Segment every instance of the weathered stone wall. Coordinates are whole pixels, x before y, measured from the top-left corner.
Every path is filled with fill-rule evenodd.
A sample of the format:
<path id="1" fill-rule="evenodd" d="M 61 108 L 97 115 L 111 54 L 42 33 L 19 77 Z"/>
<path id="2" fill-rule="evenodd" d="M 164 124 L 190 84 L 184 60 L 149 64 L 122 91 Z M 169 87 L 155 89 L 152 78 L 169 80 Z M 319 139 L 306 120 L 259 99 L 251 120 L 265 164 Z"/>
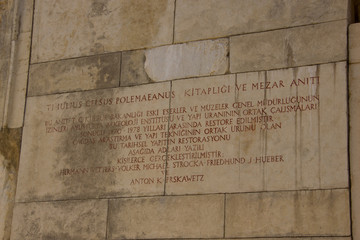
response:
<path id="1" fill-rule="evenodd" d="M 0 101 L 4 101 L 3 125 L 17 130 L 15 137 L 4 131 L 4 141 L 15 144 L 0 153 L 5 158 L 16 164 L 21 132 L 22 141 L 15 204 L 11 229 L 11 239 L 167 239 L 190 238 L 194 239 L 279 238 L 348 240 L 355 236 L 356 213 L 351 214 L 357 194 L 350 191 L 349 174 L 347 85 L 348 65 L 348 27 L 350 20 L 351 2 L 346 0 L 151 0 L 36 0 L 15 1 L 8 17 L 15 25 L 6 42 L 1 84 L 6 83 L 6 88 L 1 87 Z M 2 32 L 9 32 L 9 25 L 4 25 Z M 12 169 L 16 180 L 17 164 Z M 15 152 L 7 157 L 12 147 Z M 9 239 L 9 232 L 2 238 Z"/>

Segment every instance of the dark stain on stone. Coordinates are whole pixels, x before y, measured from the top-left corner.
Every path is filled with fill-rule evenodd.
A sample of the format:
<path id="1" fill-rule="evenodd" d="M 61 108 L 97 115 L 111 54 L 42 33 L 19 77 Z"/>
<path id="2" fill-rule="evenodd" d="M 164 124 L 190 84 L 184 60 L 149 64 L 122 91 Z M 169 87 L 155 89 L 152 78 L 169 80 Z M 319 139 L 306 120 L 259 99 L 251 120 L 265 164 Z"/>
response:
<path id="1" fill-rule="evenodd" d="M 121 86 L 131 86 L 152 82 L 152 81 L 148 76 L 144 68 L 144 64 L 146 60 L 145 52 L 142 50 L 139 50 L 135 51 L 127 51 L 122 53 L 121 76 Z"/>
<path id="2" fill-rule="evenodd" d="M 91 10 L 88 16 L 91 17 L 95 17 L 104 15 L 108 15 L 111 11 L 109 11 L 107 7 L 108 1 L 109 0 L 93 0 L 91 7 Z"/>
<path id="3" fill-rule="evenodd" d="M 20 153 L 20 148 L 22 132 L 22 128 L 17 128 L 13 129 L 5 127 L 5 128 L 1 129 L 0 132 L 0 153 L 3 157 L 4 155 L 5 160 L 4 164 L 7 169 L 13 169 L 18 170 L 19 159 Z"/>
<path id="4" fill-rule="evenodd" d="M 287 66 L 290 67 L 294 66 L 294 56 L 292 47 L 289 39 L 286 39 L 285 41 L 285 45 L 287 57 L 286 60 L 287 58 Z"/>
<path id="5" fill-rule="evenodd" d="M 284 0 L 279 0 L 275 2 L 273 7 L 268 11 L 268 14 L 267 19 L 280 18 L 283 16 L 284 16 L 285 9 L 285 5 Z"/>
<path id="6" fill-rule="evenodd" d="M 90 50 L 92 53 L 97 54 L 104 53 L 105 51 L 104 46 L 100 43 L 95 43 L 91 49 Z"/>
<path id="7" fill-rule="evenodd" d="M 96 62 L 98 63 L 99 75 L 98 79 L 96 81 L 96 88 L 99 89 L 108 87 L 112 87 L 119 86 L 120 70 L 120 55 L 118 54 L 113 54 L 111 55 L 107 55 L 100 57 L 98 61 Z"/>

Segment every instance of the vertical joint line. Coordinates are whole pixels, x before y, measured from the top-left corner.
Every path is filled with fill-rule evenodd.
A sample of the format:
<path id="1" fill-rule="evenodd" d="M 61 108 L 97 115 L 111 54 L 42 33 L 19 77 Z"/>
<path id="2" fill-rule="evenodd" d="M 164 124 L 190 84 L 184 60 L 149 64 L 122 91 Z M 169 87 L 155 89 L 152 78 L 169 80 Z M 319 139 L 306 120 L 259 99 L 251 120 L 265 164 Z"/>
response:
<path id="1" fill-rule="evenodd" d="M 119 59 L 120 57 L 119 62 L 119 66 L 120 64 L 119 69 L 119 71 L 118 82 L 119 80 L 118 85 L 120 88 L 121 84 L 121 76 L 122 68 L 121 70 L 122 64 L 122 57 L 123 53 L 121 52 L 120 51 L 119 56 L 120 54 Z"/>
<path id="2" fill-rule="evenodd" d="M 174 0 L 174 9 L 173 24 L 173 31 L 172 42 L 174 45 L 175 39 L 175 26 L 176 12 L 176 0 Z"/>
<path id="3" fill-rule="evenodd" d="M 105 234 L 105 239 L 108 239 L 109 223 L 109 212 L 110 212 L 109 210 L 110 206 L 109 208 L 110 203 L 110 199 L 107 199 L 107 214 L 106 219 Z"/>
<path id="4" fill-rule="evenodd" d="M 165 162 L 164 179 L 164 187 L 163 194 L 165 197 L 166 193 L 166 180 L 167 174 L 168 158 L 169 140 L 169 132 L 171 115 L 170 111 L 169 111 L 168 119 L 167 133 L 166 146 L 166 155 Z M 171 108 L 172 92 L 172 81 L 170 81 L 170 91 L 169 106 L 169 110 L 172 109 Z"/>
<path id="5" fill-rule="evenodd" d="M 224 213 L 223 226 L 223 238 L 227 237 L 225 236 L 226 226 L 226 207 L 227 195 L 225 192 L 224 197 L 224 206 L 223 204 L 224 209 Z"/>

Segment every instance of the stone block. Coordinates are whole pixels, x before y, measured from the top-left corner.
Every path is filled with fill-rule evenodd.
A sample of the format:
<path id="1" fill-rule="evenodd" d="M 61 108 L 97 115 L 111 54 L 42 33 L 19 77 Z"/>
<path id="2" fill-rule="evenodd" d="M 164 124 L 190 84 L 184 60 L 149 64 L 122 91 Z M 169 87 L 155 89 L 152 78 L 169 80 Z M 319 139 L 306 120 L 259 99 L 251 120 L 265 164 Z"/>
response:
<path id="1" fill-rule="evenodd" d="M 350 64 L 349 71 L 349 113 L 350 137 L 349 139 L 350 143 L 349 148 L 350 146 L 350 163 L 351 185 L 351 196 L 352 200 L 351 203 L 352 217 L 353 235 L 353 239 L 356 240 L 360 238 L 360 190 L 359 192 L 360 184 L 360 153 L 359 149 L 360 143 L 360 137 L 359 133 L 360 129 L 360 111 L 359 107 L 360 101 L 360 64 Z"/>
<path id="2" fill-rule="evenodd" d="M 219 238 L 223 236 L 224 206 L 224 195 L 206 195 L 204 196 L 190 196 L 160 197 L 110 200 L 109 207 L 109 218 L 108 239 L 150 239 L 173 238 Z"/>
<path id="3" fill-rule="evenodd" d="M 17 203 L 15 207 L 12 228 L 11 240 L 20 240 L 27 239 L 31 240 L 44 239 L 57 239 L 80 240 L 106 240 L 106 230 L 107 210 L 108 200 L 89 200 L 87 201 L 67 201 L 49 202 L 27 203 Z"/>
<path id="4" fill-rule="evenodd" d="M 32 63 L 98 54 L 103 53 L 143 48 L 157 46 L 171 43 L 173 38 L 174 0 L 158 0 L 154 1 L 130 0 L 89 1 L 87 0 L 73 1 L 61 0 L 49 0 L 36 3 L 35 9 L 32 54 Z"/>
<path id="5" fill-rule="evenodd" d="M 178 0 L 176 4 L 175 33 L 175 42 L 181 42 L 220 37 L 283 28 L 305 25 L 344 19 L 348 18 L 348 0 L 313 0 L 291 1 L 265 0 L 256 1 L 236 0 Z"/>
<path id="6" fill-rule="evenodd" d="M 226 196 L 226 205 L 225 238 L 238 237 L 244 238 L 249 237 L 274 237 L 309 236 L 350 236 L 349 197 L 348 190 L 320 190 L 316 191 L 275 192 L 263 193 L 231 194 Z"/>
<path id="7" fill-rule="evenodd" d="M 230 38 L 230 69 L 231 73 L 275 69 L 323 63 L 342 61 L 347 59 L 347 20 L 333 22 L 313 25 L 266 32 L 235 36 Z"/>
<path id="8" fill-rule="evenodd" d="M 33 96 L 58 93 L 66 92 L 87 90 L 117 87 L 119 86 L 120 70 L 120 54 L 116 53 L 117 54 L 109 54 L 73 59 L 45 63 L 35 64 L 31 65 L 30 70 L 28 90 L 28 95 Z"/>
<path id="9" fill-rule="evenodd" d="M 349 62 L 352 63 L 359 63 L 360 61 L 360 41 L 359 43 L 360 35 L 360 23 L 354 23 L 349 26 Z"/>
<path id="10" fill-rule="evenodd" d="M 160 83 L 143 86 L 101 90 L 34 97 L 28 97 L 24 129 L 17 193 L 17 201 L 53 200 L 62 199 L 84 199 L 102 197 L 154 195 L 164 194 L 164 183 L 163 179 L 165 168 L 166 138 L 162 136 L 167 130 L 169 110 L 170 88 L 170 83 Z"/>
<path id="11" fill-rule="evenodd" d="M 171 99 L 172 114 L 170 116 L 166 184 L 166 194 L 193 194 L 204 193 L 269 191 L 330 188 L 346 188 L 348 184 L 347 143 L 346 62 L 268 71 L 243 73 L 235 75 L 229 75 L 173 81 L 172 87 L 175 97 Z"/>
<path id="12" fill-rule="evenodd" d="M 156 82 L 161 81 L 184 78 L 202 76 L 217 75 L 226 73 L 228 69 L 228 39 L 220 39 L 218 40 L 209 40 L 176 45 L 164 46 L 147 50 L 145 53 L 146 58 L 145 65 L 145 70 L 151 80 Z"/>
<path id="13" fill-rule="evenodd" d="M 147 75 L 144 68 L 145 58 L 145 51 L 143 50 L 138 50 L 136 51 L 127 51 L 122 53 L 121 68 L 121 73 L 120 86 L 130 86 L 142 84 L 151 82 L 150 78 Z"/>

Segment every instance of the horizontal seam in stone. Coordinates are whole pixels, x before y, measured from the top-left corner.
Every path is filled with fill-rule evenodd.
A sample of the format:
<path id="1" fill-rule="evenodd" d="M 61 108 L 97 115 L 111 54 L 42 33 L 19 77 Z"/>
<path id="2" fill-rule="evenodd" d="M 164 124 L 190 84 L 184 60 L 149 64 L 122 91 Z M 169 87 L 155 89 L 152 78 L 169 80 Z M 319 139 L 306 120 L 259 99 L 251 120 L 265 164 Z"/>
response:
<path id="1" fill-rule="evenodd" d="M 208 196 L 225 195 L 223 194 L 231 195 L 254 194 L 263 194 L 284 193 L 307 192 L 317 192 L 315 191 L 321 192 L 340 191 L 344 191 L 346 190 L 351 191 L 348 187 L 346 188 L 332 188 L 314 189 L 310 189 L 288 190 L 265 191 L 243 192 L 229 192 L 209 193 L 189 194 L 185 194 L 163 195 L 160 193 L 157 195 L 135 196 L 128 196 L 120 197 L 122 196 L 114 197 L 106 197 L 90 198 L 58 199 L 54 200 L 24 201 L 15 201 L 16 204 L 20 204 L 41 203 L 62 202 L 81 201 L 107 200 L 133 199 L 150 198 L 156 198 L 187 197 L 204 196 Z"/>
<path id="2" fill-rule="evenodd" d="M 45 61 L 31 62 L 30 65 L 49 63 L 69 60 L 82 58 L 91 57 L 109 54 L 113 54 L 121 52 L 129 51 L 144 50 L 150 49 L 167 46 L 172 46 L 181 44 L 198 42 L 210 40 L 214 40 L 225 39 L 233 37 L 253 34 L 260 33 L 269 32 L 273 31 L 284 30 L 303 27 L 319 25 L 334 22 L 338 22 L 346 20 L 348 20 L 347 18 L 343 18 L 343 19 L 334 20 L 314 23 L 294 26 L 264 30 L 260 31 L 250 32 L 220 36 L 212 37 L 213 38 L 199 39 L 182 42 L 178 42 L 162 44 L 156 45 L 156 46 L 127 49 L 111 52 L 107 52 L 96 54 L 85 55 L 66 58 L 49 60 Z"/>

